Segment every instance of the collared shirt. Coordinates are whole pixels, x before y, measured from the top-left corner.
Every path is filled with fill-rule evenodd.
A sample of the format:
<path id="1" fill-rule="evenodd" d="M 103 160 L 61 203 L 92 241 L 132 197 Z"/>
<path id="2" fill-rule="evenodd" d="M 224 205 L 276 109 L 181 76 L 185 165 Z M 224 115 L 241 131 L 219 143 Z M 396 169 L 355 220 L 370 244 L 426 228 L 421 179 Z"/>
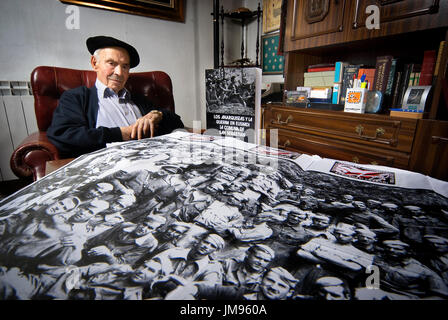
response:
<path id="1" fill-rule="evenodd" d="M 121 127 L 128 126 L 136 122 L 142 115 L 139 109 L 131 100 L 130 92 L 124 88 L 117 94 L 97 79 L 95 85 L 97 89 L 99 106 L 97 118 L 96 127 L 106 127 L 110 128 L 115 127 Z"/>

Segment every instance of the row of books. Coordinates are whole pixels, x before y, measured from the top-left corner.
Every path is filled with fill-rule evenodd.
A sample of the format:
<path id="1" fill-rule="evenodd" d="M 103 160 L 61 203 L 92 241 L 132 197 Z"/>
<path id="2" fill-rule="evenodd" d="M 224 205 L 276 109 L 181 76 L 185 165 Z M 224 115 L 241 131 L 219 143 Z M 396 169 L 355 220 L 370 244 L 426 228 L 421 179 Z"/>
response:
<path id="1" fill-rule="evenodd" d="M 346 89 L 364 86 L 369 90 L 381 92 L 383 109 L 396 108 L 402 106 L 406 90 L 410 86 L 431 86 L 437 76 L 443 50 L 446 50 L 446 41 L 441 41 L 438 52 L 435 50 L 425 50 L 421 61 L 414 63 L 406 63 L 399 58 L 387 55 L 377 57 L 375 66 L 371 66 L 360 64 L 352 64 L 348 61 L 338 61 L 333 64 L 328 64 L 310 65 L 304 75 L 304 86 L 314 88 L 333 88 L 333 93 L 330 102 L 334 104 L 344 104 L 346 96 Z"/>

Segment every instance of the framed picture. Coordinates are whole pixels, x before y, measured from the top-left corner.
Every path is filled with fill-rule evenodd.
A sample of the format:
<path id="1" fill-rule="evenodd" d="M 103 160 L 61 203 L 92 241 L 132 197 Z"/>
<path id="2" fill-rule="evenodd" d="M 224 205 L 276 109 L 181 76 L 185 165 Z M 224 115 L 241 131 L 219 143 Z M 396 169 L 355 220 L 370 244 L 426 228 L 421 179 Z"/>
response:
<path id="1" fill-rule="evenodd" d="M 158 1 L 154 0 L 93 0 L 89 1 L 67 0 L 59 0 L 63 3 L 86 6 L 102 9 L 150 17 L 180 22 L 185 22 L 185 0 L 162 0 Z"/>
<path id="2" fill-rule="evenodd" d="M 281 14 L 282 0 L 263 0 L 263 33 L 267 33 L 273 31 L 279 30 L 280 26 L 281 18 Z"/>
<path id="3" fill-rule="evenodd" d="M 273 34 L 265 35 L 261 37 L 262 41 L 262 74 L 282 74 L 284 67 L 284 57 L 277 54 L 279 43 L 279 33 Z"/>
<path id="4" fill-rule="evenodd" d="M 402 109 L 407 111 L 418 112 L 424 112 L 427 101 L 429 96 L 430 96 L 431 86 L 409 86 L 406 91 L 403 100 Z"/>

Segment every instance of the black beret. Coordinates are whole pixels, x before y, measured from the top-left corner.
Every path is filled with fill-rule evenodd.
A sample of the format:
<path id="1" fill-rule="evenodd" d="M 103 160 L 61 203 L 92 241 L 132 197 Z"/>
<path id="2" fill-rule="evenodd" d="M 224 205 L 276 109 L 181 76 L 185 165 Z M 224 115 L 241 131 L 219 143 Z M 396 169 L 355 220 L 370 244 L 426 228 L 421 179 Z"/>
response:
<path id="1" fill-rule="evenodd" d="M 130 59 L 130 66 L 131 68 L 135 67 L 139 64 L 140 60 L 137 50 L 132 46 L 124 42 L 119 40 L 112 37 L 104 36 L 98 36 L 94 37 L 91 37 L 86 40 L 86 44 L 89 51 L 92 55 L 98 49 L 109 47 L 119 47 L 123 48 L 128 52 Z"/>

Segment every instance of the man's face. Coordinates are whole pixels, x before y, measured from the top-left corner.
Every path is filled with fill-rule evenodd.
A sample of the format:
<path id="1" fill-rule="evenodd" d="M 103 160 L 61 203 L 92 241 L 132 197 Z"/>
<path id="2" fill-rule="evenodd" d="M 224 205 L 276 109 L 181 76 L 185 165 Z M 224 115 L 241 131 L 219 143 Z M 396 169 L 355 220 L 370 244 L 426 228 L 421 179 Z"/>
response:
<path id="1" fill-rule="evenodd" d="M 345 230 L 336 230 L 334 231 L 334 235 L 336 238 L 338 243 L 345 244 L 351 243 L 351 242 L 353 239 L 353 233 Z"/>
<path id="2" fill-rule="evenodd" d="M 312 220 L 312 224 L 313 228 L 320 230 L 326 229 L 330 224 L 329 219 L 330 218 L 324 217 L 314 217 Z"/>
<path id="3" fill-rule="evenodd" d="M 134 234 L 138 237 L 140 237 L 150 233 L 153 233 L 159 226 L 160 228 L 160 223 L 154 221 L 148 220 L 149 221 L 145 221 L 142 223 L 138 224 L 135 230 L 134 229 Z"/>
<path id="4" fill-rule="evenodd" d="M 151 281 L 155 278 L 157 277 L 159 268 L 161 266 L 156 263 L 156 262 L 151 261 L 147 262 L 138 268 L 133 274 L 131 278 L 133 282 L 141 284 L 147 283 Z"/>
<path id="5" fill-rule="evenodd" d="M 46 209 L 46 213 L 50 215 L 55 215 L 61 213 L 66 212 L 72 209 L 76 206 L 75 203 L 72 198 L 68 198 L 58 201 L 51 205 Z"/>
<path id="6" fill-rule="evenodd" d="M 122 89 L 123 89 L 129 76 L 130 66 L 130 58 L 128 52 L 124 48 L 116 47 L 109 48 L 103 48 L 99 53 L 99 61 L 92 55 L 91 62 L 92 67 L 97 74 L 98 80 L 117 93 Z"/>
<path id="7" fill-rule="evenodd" d="M 125 209 L 133 204 L 133 203 L 132 199 L 122 196 L 120 196 L 117 200 L 110 205 L 110 209 L 112 209 L 112 212 L 117 212 Z"/>
<path id="8" fill-rule="evenodd" d="M 253 270 L 257 272 L 262 272 L 268 265 L 271 262 L 272 258 L 270 254 L 264 251 L 260 250 L 255 250 L 254 252 L 249 254 L 247 259 L 247 263 L 249 267 Z"/>
<path id="9" fill-rule="evenodd" d="M 441 254 L 447 253 L 448 251 L 448 241 L 444 239 L 433 239 L 429 242 L 431 247 L 436 251 Z"/>
<path id="10" fill-rule="evenodd" d="M 201 241 L 197 248 L 197 252 L 202 255 L 207 255 L 212 253 L 216 251 L 217 249 L 217 248 L 216 244 L 207 237 Z"/>
<path id="11" fill-rule="evenodd" d="M 404 259 L 407 255 L 407 251 L 405 248 L 396 246 L 387 246 L 386 249 L 387 255 L 388 253 L 389 258 L 392 258 L 396 260 L 400 260 Z"/>
<path id="12" fill-rule="evenodd" d="M 307 213 L 303 211 L 293 211 L 295 212 L 290 212 L 288 215 L 288 222 L 293 225 L 296 225 L 300 223 L 307 218 Z"/>
<path id="13" fill-rule="evenodd" d="M 340 285 L 337 285 L 333 286 L 323 286 L 319 291 L 319 296 L 325 299 L 326 300 L 347 300 L 345 293 L 344 287 Z"/>
<path id="14" fill-rule="evenodd" d="M 167 231 L 165 234 L 165 238 L 168 239 L 172 240 L 176 240 L 178 239 L 188 231 L 189 230 L 185 227 L 175 225 L 177 226 L 171 226 Z"/>
<path id="15" fill-rule="evenodd" d="M 290 286 L 285 282 L 276 274 L 273 272 L 268 272 L 262 281 L 261 288 L 263 295 L 267 298 L 271 300 L 281 300 L 286 299 L 290 290 Z"/>
<path id="16" fill-rule="evenodd" d="M 361 211 L 366 209 L 367 208 L 365 204 L 363 203 L 365 202 L 359 201 L 354 201 L 353 204 L 355 207 L 356 208 Z"/>
<path id="17" fill-rule="evenodd" d="M 373 236 L 362 234 L 360 233 L 356 235 L 356 236 L 358 243 L 359 243 L 363 245 L 369 245 L 373 244 L 376 240 L 377 239 Z"/>

